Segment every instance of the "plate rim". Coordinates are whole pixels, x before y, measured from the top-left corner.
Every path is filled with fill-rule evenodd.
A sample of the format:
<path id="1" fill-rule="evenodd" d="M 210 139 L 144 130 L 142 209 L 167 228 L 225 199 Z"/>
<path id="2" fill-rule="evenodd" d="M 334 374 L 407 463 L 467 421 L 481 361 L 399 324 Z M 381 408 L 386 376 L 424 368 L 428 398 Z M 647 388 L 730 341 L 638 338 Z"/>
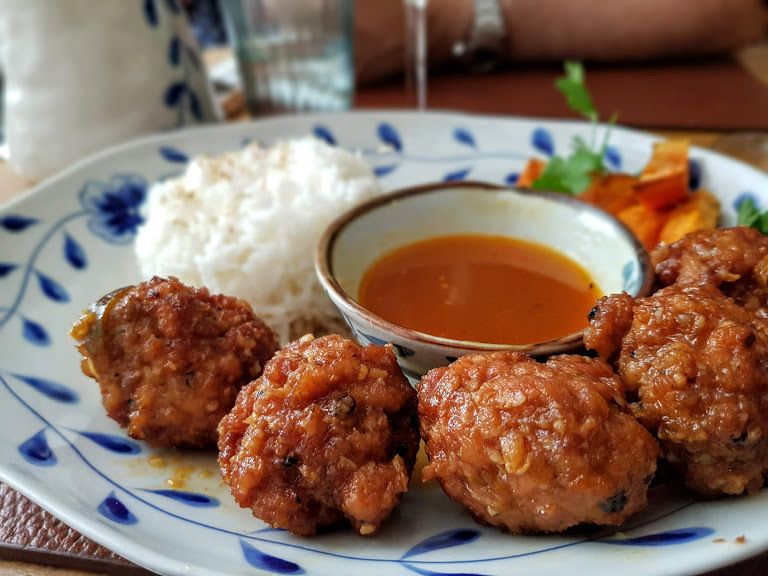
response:
<path id="1" fill-rule="evenodd" d="M 113 145 L 88 155 L 0 205 L 0 215 L 24 204 L 58 185 L 61 181 L 111 157 L 116 157 L 137 149 L 186 137 L 202 139 L 208 134 L 235 133 L 256 130 L 265 125 L 286 122 L 306 123 L 333 118 L 345 120 L 367 117 L 377 120 L 418 117 L 436 121 L 465 119 L 487 121 L 538 123 L 550 126 L 565 126 L 572 127 L 589 126 L 589 122 L 577 119 L 495 115 L 448 110 L 432 110 L 425 112 L 395 109 L 358 109 L 352 111 L 333 113 L 313 113 L 266 117 L 239 123 L 208 124 L 191 128 L 159 132 L 138 137 Z M 139 565 L 168 574 L 188 574 L 189 566 L 183 562 L 155 551 L 129 538 L 112 537 L 112 532 L 105 534 L 99 529 L 100 525 L 75 508 L 68 512 L 68 506 L 62 506 L 48 495 L 45 487 L 24 482 L 13 468 L 0 463 L 0 479 L 67 524 L 70 518 L 78 526 L 76 530 L 96 542 Z M 660 576 L 680 576 L 721 568 L 758 555 L 768 549 L 768 539 L 754 546 L 732 547 L 716 557 L 708 556 L 706 562 L 699 558 L 695 567 L 687 563 L 683 570 L 670 569 L 656 573 Z M 732 168 L 749 171 L 762 178 L 768 178 L 764 172 L 744 162 L 707 148 L 692 145 L 691 149 L 705 159 L 714 158 Z M 613 129 L 618 133 L 632 138 L 639 137 L 655 141 L 663 139 L 662 135 L 629 127 L 618 126 Z M 222 572 L 197 565 L 192 570 L 203 576 L 228 576 L 229 572 Z"/>
<path id="2" fill-rule="evenodd" d="M 267 124 L 296 121 L 309 121 L 322 118 L 391 117 L 397 116 L 436 119 L 440 117 L 469 118 L 478 120 L 540 123 L 574 127 L 592 125 L 589 121 L 572 118 L 551 118 L 536 116 L 501 115 L 445 109 L 420 111 L 412 109 L 382 108 L 367 108 L 336 112 L 314 112 L 267 116 L 253 119 L 243 122 L 211 123 L 150 133 L 125 140 L 86 155 L 64 168 L 48 176 L 0 205 L 0 212 L 34 196 L 42 190 L 83 169 L 108 157 L 115 156 L 135 148 L 187 135 L 200 137 L 210 132 L 236 132 L 258 127 Z M 756 175 L 766 177 L 766 173 L 743 161 L 714 150 L 697 145 L 692 145 L 690 150 L 707 157 L 711 157 L 749 171 Z M 643 138 L 649 138 L 655 141 L 664 140 L 666 136 L 638 128 L 602 122 L 596 124 L 602 128 L 610 127 L 614 133 Z"/>

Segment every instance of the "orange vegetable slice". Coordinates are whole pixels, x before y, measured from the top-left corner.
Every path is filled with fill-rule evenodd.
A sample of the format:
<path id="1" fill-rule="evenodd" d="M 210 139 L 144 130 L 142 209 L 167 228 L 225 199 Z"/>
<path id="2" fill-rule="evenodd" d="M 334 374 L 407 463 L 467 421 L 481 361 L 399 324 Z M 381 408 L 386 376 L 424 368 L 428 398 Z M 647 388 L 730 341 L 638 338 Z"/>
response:
<path id="1" fill-rule="evenodd" d="M 652 210 L 643 204 L 638 203 L 623 210 L 617 214 L 618 219 L 624 223 L 635 235 L 644 247 L 649 251 L 657 244 L 660 232 L 668 218 L 668 214 Z"/>
<path id="2" fill-rule="evenodd" d="M 636 178 L 627 174 L 607 174 L 594 179 L 589 188 L 580 195 L 579 199 L 597 206 L 610 213 L 616 215 L 621 211 L 637 203 L 633 186 L 636 182 Z"/>
<path id="3" fill-rule="evenodd" d="M 685 200 L 688 196 L 688 182 L 689 178 L 688 155 L 689 144 L 687 140 L 666 140 L 654 144 L 652 158 L 643 170 L 634 187 L 637 199 L 649 209 L 659 211 L 668 209 Z"/>
<path id="4" fill-rule="evenodd" d="M 720 209 L 719 201 L 709 192 L 705 190 L 700 190 L 691 194 L 687 200 L 673 209 L 670 213 L 667 221 L 660 232 L 659 242 L 671 243 L 694 231 L 713 228 L 717 226 Z"/>
<path id="5" fill-rule="evenodd" d="M 520 175 L 515 185 L 520 188 L 530 188 L 533 183 L 540 175 L 546 166 L 546 161 L 539 159 L 534 158 L 529 159 L 523 171 Z"/>

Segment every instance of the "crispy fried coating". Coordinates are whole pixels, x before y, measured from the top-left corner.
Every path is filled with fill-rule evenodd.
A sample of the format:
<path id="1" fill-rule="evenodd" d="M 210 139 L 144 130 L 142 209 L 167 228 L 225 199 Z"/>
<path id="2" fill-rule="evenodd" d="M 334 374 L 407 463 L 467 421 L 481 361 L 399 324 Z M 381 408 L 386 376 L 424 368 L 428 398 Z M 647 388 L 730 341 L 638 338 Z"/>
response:
<path id="1" fill-rule="evenodd" d="M 687 235 L 672 244 L 660 244 L 652 251 L 651 257 L 658 281 L 663 287 L 674 283 L 690 285 L 702 285 L 706 284 L 719 288 L 727 294 L 730 287 L 741 281 L 755 279 L 755 270 L 758 265 L 763 272 L 758 280 L 765 287 L 765 270 L 768 266 L 768 238 L 755 229 L 746 227 L 734 227 L 698 231 Z"/>
<path id="2" fill-rule="evenodd" d="M 219 462 L 223 476 L 237 502 L 265 522 L 300 535 L 310 535 L 321 529 L 348 521 L 361 536 L 374 533 L 406 492 L 418 448 L 418 427 L 416 411 L 416 393 L 404 377 L 390 347 L 374 346 L 362 347 L 338 335 L 329 335 L 317 339 L 307 336 L 290 344 L 278 352 L 266 366 L 262 377 L 243 388 L 232 411 L 219 424 Z"/>
<path id="3" fill-rule="evenodd" d="M 501 353 L 466 355 L 447 367 L 433 369 L 422 378 L 418 393 L 421 430 L 429 460 L 422 477 L 437 479 L 448 496 L 465 506 L 476 519 L 516 533 L 561 531 L 581 523 L 617 525 L 646 505 L 647 487 L 655 471 L 658 447 L 654 439 L 635 419 L 620 410 L 625 404 L 620 380 L 605 362 L 580 356 L 556 356 L 540 364 L 523 353 Z"/>
<path id="4" fill-rule="evenodd" d="M 630 406 L 640 422 L 656 435 L 668 460 L 681 470 L 688 486 L 702 495 L 711 496 L 754 492 L 762 486 L 764 473 L 768 470 L 768 340 L 755 323 L 753 314 L 707 283 L 702 285 L 673 284 L 648 297 L 633 300 L 630 323 L 627 330 L 627 295 L 605 297 L 598 301 L 595 317 L 585 335 L 585 346 L 597 350 L 604 359 L 620 350 L 616 359 L 619 374 L 630 391 L 635 391 L 639 400 Z"/>
<path id="5" fill-rule="evenodd" d="M 84 373 L 98 381 L 107 414 L 128 430 L 129 435 L 157 446 L 207 448 L 216 447 L 218 422 L 231 408 L 241 387 L 260 375 L 263 366 L 277 349 L 277 341 L 270 328 L 257 318 L 247 303 L 228 296 L 210 295 L 207 290 L 188 287 L 175 278 L 156 278 L 109 294 L 82 316 L 72 330 L 83 358 L 82 366 Z"/>
<path id="6" fill-rule="evenodd" d="M 631 327 L 633 315 L 634 298 L 626 293 L 613 295 L 609 298 L 600 298 L 589 314 L 590 324 L 584 337 L 586 348 L 597 351 L 600 357 L 606 360 L 612 359 L 619 348 L 623 337 Z"/>

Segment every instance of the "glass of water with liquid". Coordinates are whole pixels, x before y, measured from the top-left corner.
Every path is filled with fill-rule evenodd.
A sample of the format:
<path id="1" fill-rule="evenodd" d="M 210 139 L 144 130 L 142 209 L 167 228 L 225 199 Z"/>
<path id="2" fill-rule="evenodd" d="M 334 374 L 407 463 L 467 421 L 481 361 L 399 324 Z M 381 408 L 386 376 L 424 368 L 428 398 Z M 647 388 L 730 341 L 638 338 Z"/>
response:
<path id="1" fill-rule="evenodd" d="M 221 4 L 230 41 L 238 63 L 244 92 L 250 110 L 254 115 L 291 111 L 323 110 L 328 111 L 346 110 L 350 107 L 354 89 L 353 34 L 353 0 L 222 0 Z"/>

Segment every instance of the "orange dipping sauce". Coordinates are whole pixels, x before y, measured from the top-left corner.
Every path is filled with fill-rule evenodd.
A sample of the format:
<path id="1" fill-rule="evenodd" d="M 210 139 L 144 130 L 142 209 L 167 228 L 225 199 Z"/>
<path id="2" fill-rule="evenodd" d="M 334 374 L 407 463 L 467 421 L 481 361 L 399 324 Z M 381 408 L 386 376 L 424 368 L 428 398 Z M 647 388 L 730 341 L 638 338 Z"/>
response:
<path id="1" fill-rule="evenodd" d="M 377 315 L 397 325 L 435 336 L 459 340 L 499 344 L 530 344 L 561 337 L 586 327 L 588 313 L 602 293 L 582 267 L 564 255 L 542 245 L 498 236 L 469 234 L 433 238 L 404 246 L 386 254 L 373 264 L 360 282 L 359 303 Z"/>

